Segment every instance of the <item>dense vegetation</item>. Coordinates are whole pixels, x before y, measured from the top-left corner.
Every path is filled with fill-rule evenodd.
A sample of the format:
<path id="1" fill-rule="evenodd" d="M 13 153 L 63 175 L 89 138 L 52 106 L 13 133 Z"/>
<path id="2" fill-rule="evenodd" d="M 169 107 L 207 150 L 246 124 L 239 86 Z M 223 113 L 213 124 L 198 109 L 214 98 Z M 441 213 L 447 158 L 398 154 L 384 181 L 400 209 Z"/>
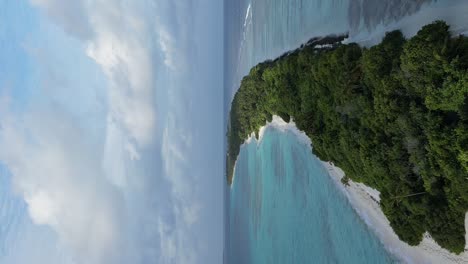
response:
<path id="1" fill-rule="evenodd" d="M 363 183 L 381 191 L 381 206 L 398 236 L 412 246 L 419 244 L 426 230 L 441 246 L 455 253 L 463 252 L 465 243 L 464 217 L 468 209 L 468 37 L 451 37 L 448 26 L 441 20 L 421 28 L 417 35 L 407 41 L 399 31 L 389 32 L 381 43 L 369 49 L 362 48 L 355 44 L 337 45 L 332 48 L 319 50 L 308 45 L 276 60 L 262 63 L 253 68 L 244 79 L 232 103 L 228 136 L 227 176 L 231 184 L 235 161 L 239 153 L 240 146 L 251 133 L 256 131 L 276 114 L 288 121 L 293 116 L 299 129 L 305 131 L 313 143 L 313 151 L 320 159 L 333 162 L 345 171 L 347 178 Z"/>

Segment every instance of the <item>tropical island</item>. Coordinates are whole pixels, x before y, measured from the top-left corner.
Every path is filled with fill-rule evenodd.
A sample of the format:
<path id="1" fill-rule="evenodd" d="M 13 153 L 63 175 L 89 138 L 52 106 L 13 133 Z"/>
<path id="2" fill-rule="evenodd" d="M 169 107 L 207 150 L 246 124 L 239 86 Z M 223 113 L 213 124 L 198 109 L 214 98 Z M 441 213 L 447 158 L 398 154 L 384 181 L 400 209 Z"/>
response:
<path id="1" fill-rule="evenodd" d="M 424 27 L 413 37 L 407 40 L 400 31 L 388 32 L 380 44 L 369 48 L 363 48 L 356 44 L 342 44 L 338 42 L 328 44 L 312 42 L 275 60 L 263 62 L 254 67 L 244 79 L 232 102 L 228 131 L 227 182 L 232 183 L 235 164 L 241 146 L 252 133 L 258 134 L 259 129 L 276 114 L 287 122 L 293 118 L 297 127 L 306 133 L 313 143 L 313 153 L 323 161 L 331 161 L 345 172 L 344 184 L 349 179 L 366 185 L 380 191 L 380 206 L 398 237 L 410 245 L 417 245 L 422 241 L 424 232 L 428 232 L 439 245 L 456 254 L 463 252 L 465 245 L 465 215 L 468 210 L 468 37 L 452 35 L 446 22 L 437 21 Z"/>

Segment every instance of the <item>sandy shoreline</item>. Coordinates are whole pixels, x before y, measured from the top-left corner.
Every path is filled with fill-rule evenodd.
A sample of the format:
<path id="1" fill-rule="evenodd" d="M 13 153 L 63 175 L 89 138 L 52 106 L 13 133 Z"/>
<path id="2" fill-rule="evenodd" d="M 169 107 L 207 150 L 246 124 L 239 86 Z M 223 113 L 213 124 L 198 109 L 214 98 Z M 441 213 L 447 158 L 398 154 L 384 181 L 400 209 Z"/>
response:
<path id="1" fill-rule="evenodd" d="M 378 191 L 362 184 L 349 181 L 349 186 L 345 187 L 341 182 L 344 172 L 339 168 L 327 162 L 322 162 L 328 173 L 340 190 L 344 193 L 355 210 L 364 221 L 376 234 L 387 250 L 406 263 L 468 263 L 468 243 L 465 247 L 465 252 L 459 255 L 455 255 L 442 248 L 426 233 L 420 245 L 414 247 L 401 242 L 390 226 L 389 222 L 383 213 L 378 203 L 380 199 Z M 432 1 L 415 13 L 388 24 L 380 24 L 370 31 L 364 28 L 356 31 L 354 35 L 349 37 L 344 43 L 356 42 L 363 46 L 373 46 L 381 41 L 386 32 L 393 30 L 401 30 L 406 37 L 414 36 L 421 27 L 438 19 L 447 21 L 454 35 L 459 34 L 468 35 L 468 1 L 455 0 L 448 3 Z M 281 131 L 289 131 L 295 134 L 301 142 L 302 141 L 310 146 L 311 142 L 304 132 L 298 130 L 293 121 L 287 123 L 278 116 L 274 116 L 272 122 L 267 123 L 260 129 L 257 144 L 261 142 L 265 131 L 269 127 L 273 127 Z M 466 242 L 468 240 L 468 211 L 465 217 Z M 249 143 L 256 137 L 253 132 L 244 144 Z M 231 189 L 235 181 L 235 166 Z"/>
<path id="2" fill-rule="evenodd" d="M 327 162 L 321 162 L 328 171 L 329 176 L 333 179 L 339 189 L 344 193 L 355 210 L 364 221 L 376 234 L 387 250 L 406 263 L 468 263 L 468 244 L 465 248 L 465 252 L 459 255 L 453 254 L 442 248 L 426 233 L 423 240 L 420 245 L 413 247 L 399 240 L 399 239 L 392 229 L 389 222 L 383 213 L 378 202 L 380 199 L 378 191 L 362 184 L 349 181 L 349 186 L 346 187 L 340 182 L 345 173 L 339 168 Z M 272 122 L 267 123 L 260 129 L 257 144 L 260 143 L 267 128 L 272 127 L 281 131 L 288 131 L 294 133 L 300 141 L 310 146 L 311 141 L 304 132 L 298 130 L 293 120 L 288 123 L 283 120 L 278 116 L 273 116 Z M 254 132 L 244 144 L 250 143 L 255 137 Z M 465 228 L 468 229 L 468 212 L 465 218 Z M 468 242 L 468 231 L 467 229 L 466 239 Z"/>
<path id="3" fill-rule="evenodd" d="M 399 239 L 390 226 L 389 222 L 383 213 L 378 203 L 372 197 L 379 192 L 360 183 L 356 183 L 350 180 L 349 187 L 345 187 L 340 180 L 344 176 L 344 172 L 339 168 L 330 164 L 327 162 L 323 162 L 333 180 L 345 194 L 353 207 L 360 216 L 366 223 L 377 235 L 389 252 L 400 258 L 407 263 L 468 263 L 468 253 L 466 250 L 463 254 L 457 255 L 453 254 L 442 248 L 426 233 L 421 244 L 415 247 L 407 245 Z M 465 220 L 465 225 L 468 220 Z"/>

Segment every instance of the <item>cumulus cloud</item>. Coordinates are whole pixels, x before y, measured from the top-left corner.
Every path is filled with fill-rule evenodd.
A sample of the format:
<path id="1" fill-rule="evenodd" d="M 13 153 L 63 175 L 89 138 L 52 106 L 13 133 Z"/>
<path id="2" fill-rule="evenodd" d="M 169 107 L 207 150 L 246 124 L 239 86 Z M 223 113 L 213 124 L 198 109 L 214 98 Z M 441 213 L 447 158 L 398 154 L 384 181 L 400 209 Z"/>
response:
<path id="1" fill-rule="evenodd" d="M 128 136 L 127 145 L 131 144 L 136 145 L 128 148 L 136 158 L 136 149 L 143 148 L 152 143 L 155 130 L 156 116 L 154 109 L 154 77 L 155 69 L 153 60 L 154 38 L 156 38 L 153 29 L 155 23 L 149 14 L 154 11 L 154 4 L 148 1 L 106 0 L 80 1 L 44 0 L 31 0 L 32 4 L 39 7 L 47 13 L 51 19 L 72 36 L 85 41 L 87 55 L 100 65 L 108 80 L 108 102 L 110 109 L 109 115 Z"/>
<path id="2" fill-rule="evenodd" d="M 21 116 L 2 111 L 2 117 L 0 135 L 0 159 L 9 168 L 13 175 L 13 184 L 16 190 L 24 199 L 28 205 L 29 213 L 33 222 L 39 225 L 47 225 L 53 228 L 58 234 L 63 243 L 75 251 L 77 260 L 89 263 L 119 263 L 128 257 L 120 254 L 126 251 L 115 251 L 126 246 L 121 242 L 126 240 L 125 228 L 124 205 L 122 196 L 110 182 L 106 181 L 99 160 L 97 148 L 87 141 L 82 129 L 73 122 L 74 118 L 61 109 L 45 106 L 36 108 L 29 113 Z"/>
<path id="3" fill-rule="evenodd" d="M 103 109 L 107 114 L 97 127 L 90 127 L 89 122 L 85 124 L 66 109 L 67 101 L 58 104 L 37 102 L 24 115 L 5 110 L 1 111 L 0 158 L 12 173 L 15 187 L 27 203 L 30 217 L 36 224 L 49 226 L 58 234 L 59 238 L 77 257 L 78 263 L 140 263 L 143 259 L 158 260 L 163 263 L 197 263 L 197 242 L 192 229 L 199 220 L 202 207 L 199 201 L 197 182 L 190 173 L 193 162 L 191 125 L 187 117 L 191 111 L 191 101 L 183 96 L 190 88 L 190 78 L 188 67 L 192 29 L 191 13 L 193 8 L 191 1 L 107 0 L 30 0 L 33 5 L 38 7 L 67 34 L 83 43 L 83 52 L 99 66 L 105 77 Z M 144 168 L 135 168 L 135 163 L 149 161 L 155 152 L 160 153 L 161 176 L 154 171 L 143 173 Z M 166 116 L 156 114 L 155 98 L 158 91 L 164 91 L 168 94 Z M 159 197 L 153 190 L 137 193 L 143 189 L 156 187 L 159 183 L 169 196 L 159 200 L 142 196 L 150 194 Z M 169 73 L 167 87 L 156 87 L 158 72 Z M 74 95 L 65 82 L 62 87 L 42 91 L 63 91 L 64 98 Z M 89 130 L 98 131 L 104 139 L 96 140 Z M 163 138 L 154 138 L 159 130 Z M 53 81 L 43 85 L 55 85 Z M 151 247 L 158 247 L 156 253 Z"/>
<path id="4" fill-rule="evenodd" d="M 121 124 L 122 128 L 131 136 L 130 140 L 134 140 L 139 147 L 144 147 L 152 142 L 155 129 L 155 114 L 153 105 L 154 97 L 154 69 L 151 50 L 151 40 L 146 38 L 149 32 L 145 29 L 145 22 L 133 15 L 126 13 L 123 7 L 121 10 L 116 10 L 118 17 L 113 13 L 106 17 L 99 13 L 95 15 L 95 25 L 96 37 L 93 41 L 88 43 L 87 54 L 97 62 L 103 69 L 109 80 L 108 96 L 112 118 Z M 118 24 L 111 23 L 117 20 Z"/>

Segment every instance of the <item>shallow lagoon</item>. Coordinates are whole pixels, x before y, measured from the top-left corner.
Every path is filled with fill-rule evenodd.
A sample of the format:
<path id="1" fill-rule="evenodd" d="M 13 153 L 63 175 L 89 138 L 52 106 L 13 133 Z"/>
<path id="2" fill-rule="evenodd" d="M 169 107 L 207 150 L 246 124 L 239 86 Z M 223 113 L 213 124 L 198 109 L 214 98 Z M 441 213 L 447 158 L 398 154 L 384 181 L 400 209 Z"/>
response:
<path id="1" fill-rule="evenodd" d="M 235 179 L 230 193 L 230 221 L 229 234 L 230 240 L 228 254 L 229 263 L 391 263 L 395 261 L 356 213 L 346 198 L 329 176 L 327 170 L 317 158 L 311 154 L 310 146 L 298 140 L 295 134 L 268 127 L 260 143 L 254 140 L 242 148 L 236 168 Z"/>

